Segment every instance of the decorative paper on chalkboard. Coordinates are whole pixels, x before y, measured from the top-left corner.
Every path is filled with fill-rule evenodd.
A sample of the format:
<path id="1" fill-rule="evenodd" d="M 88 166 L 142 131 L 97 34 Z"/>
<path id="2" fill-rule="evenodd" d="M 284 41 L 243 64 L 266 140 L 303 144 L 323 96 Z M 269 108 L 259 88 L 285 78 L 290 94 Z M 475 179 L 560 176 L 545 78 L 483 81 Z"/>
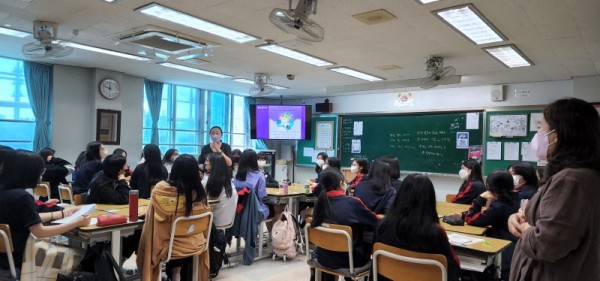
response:
<path id="1" fill-rule="evenodd" d="M 457 132 L 456 135 L 456 148 L 459 149 L 467 149 L 469 145 L 469 133 L 467 132 Z"/>
<path id="2" fill-rule="evenodd" d="M 315 148 L 316 150 L 320 149 L 331 150 L 333 149 L 334 121 L 316 121 L 316 137 Z"/>
<path id="3" fill-rule="evenodd" d="M 523 137 L 527 136 L 527 115 L 496 115 L 490 116 L 489 127 L 489 136 L 494 137 L 504 137 L 508 138 L 515 137 Z"/>
<path id="4" fill-rule="evenodd" d="M 543 118 L 543 113 L 531 113 L 530 116 L 530 131 L 538 131 L 541 126 L 541 121 Z"/>

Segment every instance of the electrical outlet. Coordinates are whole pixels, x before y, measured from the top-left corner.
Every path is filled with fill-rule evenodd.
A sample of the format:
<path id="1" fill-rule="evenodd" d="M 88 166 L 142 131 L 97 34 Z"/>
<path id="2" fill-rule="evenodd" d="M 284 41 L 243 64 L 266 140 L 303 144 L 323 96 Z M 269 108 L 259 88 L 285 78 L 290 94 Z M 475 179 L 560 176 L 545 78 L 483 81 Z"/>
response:
<path id="1" fill-rule="evenodd" d="M 516 89 L 515 92 L 515 98 L 519 99 L 528 98 L 531 96 L 531 90 L 527 89 Z"/>

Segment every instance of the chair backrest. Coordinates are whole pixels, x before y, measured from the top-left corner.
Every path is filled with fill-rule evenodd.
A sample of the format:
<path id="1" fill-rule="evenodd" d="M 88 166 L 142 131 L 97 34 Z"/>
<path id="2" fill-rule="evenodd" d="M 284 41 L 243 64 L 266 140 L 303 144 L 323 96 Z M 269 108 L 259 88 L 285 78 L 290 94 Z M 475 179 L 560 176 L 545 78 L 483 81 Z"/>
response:
<path id="1" fill-rule="evenodd" d="M 72 189 L 71 184 L 67 184 L 63 185 L 59 185 L 58 187 L 59 191 L 59 196 L 61 204 L 62 203 L 64 203 L 64 200 L 69 200 L 72 204 L 74 199 L 73 200 Z"/>
<path id="2" fill-rule="evenodd" d="M 7 255 L 10 269 L 10 271 L 13 277 L 16 277 L 16 270 L 12 254 L 14 248 L 12 243 L 12 239 L 9 225 L 5 224 L 0 224 L 0 253 L 4 253 Z"/>
<path id="3" fill-rule="evenodd" d="M 452 203 L 452 200 L 457 196 L 454 194 L 447 194 L 446 197 L 446 202 L 451 203 Z"/>
<path id="4" fill-rule="evenodd" d="M 49 198 L 50 194 L 50 187 L 49 183 L 45 182 L 42 182 L 38 184 L 37 185 L 33 190 L 33 193 L 36 195 L 40 196 L 47 197 Z"/>
<path id="5" fill-rule="evenodd" d="M 210 238 L 210 229 L 212 225 L 213 216 L 212 212 L 209 211 L 194 215 L 187 216 L 189 217 L 181 216 L 174 220 L 172 225 L 170 238 L 168 247 L 168 253 L 165 262 L 170 261 L 175 237 L 185 237 L 202 234 L 206 237 L 206 241 L 207 249 L 209 244 Z"/>
<path id="6" fill-rule="evenodd" d="M 438 254 L 430 254 L 411 251 L 394 247 L 381 243 L 375 243 L 373 250 L 373 272 L 374 280 L 378 281 L 378 274 L 393 280 L 400 280 L 439 281 L 447 281 L 447 261 L 444 255 Z"/>
<path id="7" fill-rule="evenodd" d="M 305 235 L 308 241 L 306 244 L 306 250 L 309 254 L 310 250 L 309 244 L 313 244 L 320 248 L 332 251 L 341 252 L 347 252 L 349 257 L 349 271 L 354 274 L 353 248 L 352 239 L 352 230 L 349 226 L 343 225 L 324 223 L 317 227 L 311 227 L 309 223 L 305 227 Z"/>

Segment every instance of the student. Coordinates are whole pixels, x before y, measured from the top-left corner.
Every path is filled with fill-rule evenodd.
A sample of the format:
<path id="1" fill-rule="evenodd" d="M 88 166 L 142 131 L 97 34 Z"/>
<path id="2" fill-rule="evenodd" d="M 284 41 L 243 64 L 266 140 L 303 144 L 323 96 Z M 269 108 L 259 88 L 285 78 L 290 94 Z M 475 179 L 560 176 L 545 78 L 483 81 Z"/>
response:
<path id="1" fill-rule="evenodd" d="M 89 194 L 87 198 L 87 203 L 108 204 L 129 204 L 129 185 L 126 180 L 125 173 L 127 166 L 126 158 L 120 155 L 114 155 L 114 154 L 106 157 L 102 163 L 103 170 L 96 175 L 90 184 Z"/>
<path id="2" fill-rule="evenodd" d="M 391 187 L 390 176 L 390 168 L 388 164 L 379 160 L 374 161 L 370 170 L 366 181 L 361 181 L 356 187 L 353 196 L 361 199 L 368 208 L 377 214 L 385 214 L 393 201 L 396 194 L 396 191 Z"/>
<path id="3" fill-rule="evenodd" d="M 234 149 L 232 152 L 232 158 L 231 156 L 232 164 L 232 175 L 234 178 L 238 170 L 239 162 L 242 152 L 238 149 Z"/>
<path id="4" fill-rule="evenodd" d="M 338 158 L 334 157 L 328 157 L 325 164 L 329 167 L 336 168 L 336 169 L 341 171 L 341 162 Z"/>
<path id="5" fill-rule="evenodd" d="M 478 197 L 481 193 L 485 192 L 485 187 L 483 183 L 482 175 L 481 171 L 481 167 L 478 161 L 474 159 L 469 159 L 462 162 L 461 169 L 459 172 L 460 179 L 464 180 L 462 184 L 456 197 L 452 199 L 451 203 L 467 204 L 471 204 L 472 201 Z"/>
<path id="6" fill-rule="evenodd" d="M 87 144 L 84 160 L 82 162 L 81 167 L 73 184 L 73 191 L 74 195 L 83 193 L 87 193 L 89 189 L 89 184 L 96 173 L 102 170 L 102 165 L 101 161 L 106 157 L 107 153 L 106 149 L 102 143 L 97 141 L 94 141 Z"/>
<path id="7" fill-rule="evenodd" d="M 400 165 L 399 161 L 397 157 L 392 155 L 388 155 L 380 158 L 379 160 L 389 164 L 390 166 L 390 179 L 392 187 L 398 192 L 402 182 L 400 179 Z"/>
<path id="8" fill-rule="evenodd" d="M 128 154 L 125 150 L 121 148 L 118 148 L 113 151 L 113 155 L 120 155 L 127 159 L 128 155 Z M 125 176 L 127 181 L 129 181 L 132 173 L 133 172 L 131 169 L 129 164 L 127 162 L 127 168 L 125 171 Z"/>
<path id="9" fill-rule="evenodd" d="M 65 160 L 54 156 L 55 150 L 51 148 L 43 148 L 39 153 L 42 158 L 45 162 L 45 170 L 42 176 L 42 181 L 49 182 L 51 191 L 50 198 L 59 199 L 59 195 L 58 186 L 62 183 L 67 184 L 68 182 L 65 177 L 75 169 L 72 166 L 69 162 Z"/>
<path id="10" fill-rule="evenodd" d="M 182 154 L 174 162 L 171 175 L 168 181 L 159 181 L 153 190 L 142 231 L 136 262 L 141 276 L 140 280 L 158 280 L 160 276 L 160 265 L 158 261 L 165 258 L 166 250 L 170 236 L 172 221 L 181 216 L 188 216 L 210 211 L 207 201 L 207 195 L 200 183 L 200 172 L 197 160 L 192 155 Z M 209 281 L 209 266 L 208 247 L 205 237 L 194 237 L 177 238 L 173 246 L 172 260 L 167 263 L 168 270 L 167 275 L 172 281 L 187 280 L 188 275 L 181 271 L 183 265 L 191 262 L 192 258 L 178 258 L 183 254 L 193 252 L 200 252 L 198 280 Z"/>
<path id="11" fill-rule="evenodd" d="M 266 187 L 274 188 L 278 188 L 279 186 L 279 182 L 272 177 L 267 170 L 263 169 L 267 163 L 267 159 L 266 155 L 262 152 L 257 155 L 258 161 L 257 159 L 258 166 L 261 171 L 264 175 L 265 177 Z M 273 165 L 273 163 L 270 164 Z"/>
<path id="12" fill-rule="evenodd" d="M 391 246 L 413 251 L 434 254 L 441 254 L 445 256 L 447 261 L 447 280 L 451 281 L 455 281 L 459 280 L 460 272 L 460 266 L 458 258 L 448 240 L 446 232 L 440 225 L 436 208 L 436 198 L 433 184 L 427 176 L 419 174 L 410 174 L 404 179 L 402 187 L 399 191 L 388 213 L 379 224 L 375 233 L 374 242 L 380 242 Z M 384 276 L 379 276 L 379 280 L 389 280 L 382 277 Z"/>
<path id="13" fill-rule="evenodd" d="M 263 219 L 269 218 L 271 213 L 268 206 L 261 199 L 267 196 L 265 177 L 264 176 L 258 167 L 257 153 L 251 149 L 246 149 L 242 154 L 240 160 L 238 171 L 233 183 L 237 191 L 238 191 L 244 188 L 249 188 L 254 192 L 259 200 L 259 209 L 263 215 Z"/>
<path id="14" fill-rule="evenodd" d="M 3 165 L 0 175 L 0 224 L 9 224 L 13 245 L 13 255 L 15 267 L 20 269 L 22 265 L 26 243 L 31 233 L 38 238 L 45 238 L 61 234 L 75 228 L 89 225 L 91 216 L 84 216 L 78 217 L 68 223 L 55 225 L 45 225 L 44 223 L 70 216 L 76 212 L 79 208 L 71 208 L 61 211 L 38 213 L 33 197 L 24 189 L 34 188 L 39 181 L 44 169 L 44 161 L 37 153 L 21 150 L 8 152 L 4 161 L 10 165 Z M 8 270 L 8 260 L 4 254 L 0 256 L 0 268 Z"/>
<path id="15" fill-rule="evenodd" d="M 162 165 L 160 148 L 154 144 L 147 144 L 143 150 L 143 154 L 144 162 L 136 167 L 131 177 L 130 185 L 131 189 L 135 189 L 139 190 L 139 198 L 149 199 L 151 194 L 151 188 L 160 181 L 167 179 L 169 175 L 166 168 Z"/>
<path id="16" fill-rule="evenodd" d="M 230 224 L 233 220 L 235 216 L 235 211 L 238 199 L 238 195 L 233 186 L 232 182 L 232 178 L 228 168 L 222 155 L 211 153 L 206 156 L 205 164 L 205 168 L 210 171 L 210 175 L 205 186 L 209 199 L 218 199 L 219 203 L 212 205 L 213 211 L 213 222 L 217 228 L 218 227 Z"/>
<path id="17" fill-rule="evenodd" d="M 366 178 L 369 172 L 369 165 L 367 159 L 359 158 L 358 159 L 354 159 L 352 162 L 351 168 L 351 172 L 357 175 L 348 183 L 348 187 L 352 190 L 364 179 Z"/>
<path id="18" fill-rule="evenodd" d="M 535 168 L 531 164 L 527 162 L 518 162 L 511 165 L 508 170 L 512 175 L 514 183 L 514 187 L 515 191 L 519 193 L 521 199 L 531 199 L 538 189 L 538 179 Z"/>
<path id="19" fill-rule="evenodd" d="M 168 150 L 167 151 L 164 156 L 162 161 L 163 165 L 166 169 L 169 175 L 171 172 L 172 166 L 174 161 L 179 155 L 179 151 L 176 149 L 173 148 Z"/>
<path id="20" fill-rule="evenodd" d="M 222 142 L 222 138 L 223 132 L 220 126 L 213 126 L 209 131 L 210 137 L 211 139 L 211 143 L 207 144 L 202 147 L 201 152 L 198 159 L 198 163 L 200 163 L 202 169 L 204 170 L 203 163 L 205 162 L 205 158 L 209 153 L 213 153 L 222 154 L 229 168 L 232 166 L 232 162 L 231 158 L 232 152 L 230 145 Z"/>
<path id="21" fill-rule="evenodd" d="M 583 281 L 600 280 L 600 223 L 600 190 L 597 185 L 600 181 L 600 118 L 595 108 L 590 104 L 580 99 L 568 98 L 553 102 L 544 109 L 540 128 L 532 141 L 532 147 L 539 159 L 548 161 L 544 175 L 545 183 L 529 201 L 524 209 L 520 209 L 518 213 L 511 215 L 508 222 L 511 233 L 520 239 L 516 244 L 512 262 L 510 280 L 574 280 Z"/>
<path id="22" fill-rule="evenodd" d="M 319 176 L 320 172 L 324 169 L 323 166 L 325 164 L 328 157 L 327 153 L 323 152 L 321 152 L 317 154 L 316 160 L 315 171 L 317 175 L 314 182 L 317 183 L 319 182 Z"/>
<path id="23" fill-rule="evenodd" d="M 502 252 L 502 278 L 507 280 L 510 270 L 510 264 L 514 248 L 514 244 L 517 239 L 508 230 L 507 220 L 510 215 L 518 211 L 521 199 L 518 193 L 514 192 L 513 176 L 507 171 L 501 170 L 491 171 L 487 178 L 487 190 L 481 194 L 474 200 L 469 209 L 463 216 L 466 223 L 470 225 L 484 227 L 491 226 L 485 234 L 490 237 L 512 241 L 510 246 Z M 485 212 L 481 209 L 486 206 Z"/>
<path id="24" fill-rule="evenodd" d="M 330 168 L 321 172 L 321 179 L 320 183 L 323 187 L 325 191 L 320 194 L 315 204 L 311 227 L 317 227 L 324 223 L 330 223 L 350 226 L 352 230 L 353 251 L 354 267 L 360 267 L 369 262 L 372 249 L 372 244 L 365 242 L 363 232 L 374 230 L 378 220 L 377 216 L 362 203 L 359 199 L 345 195 L 346 184 L 343 176 L 340 171 Z M 322 249 L 317 247 L 314 252 L 316 260 L 323 266 L 333 268 L 345 268 L 349 267 L 347 254 Z M 337 280 L 334 276 L 324 273 L 321 280 Z"/>

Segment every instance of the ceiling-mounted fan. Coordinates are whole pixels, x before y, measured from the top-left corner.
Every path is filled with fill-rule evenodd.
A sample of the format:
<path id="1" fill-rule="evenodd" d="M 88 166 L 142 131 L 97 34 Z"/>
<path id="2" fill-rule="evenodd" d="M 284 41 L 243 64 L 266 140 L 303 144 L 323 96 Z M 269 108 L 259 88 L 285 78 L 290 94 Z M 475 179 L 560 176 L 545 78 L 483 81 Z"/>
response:
<path id="1" fill-rule="evenodd" d="M 289 6 L 288 10 L 278 8 L 274 8 L 269 15 L 269 20 L 280 29 L 300 39 L 315 42 L 319 42 L 323 40 L 324 36 L 324 29 L 315 22 L 308 18 L 310 14 L 316 14 L 317 4 L 317 0 L 299 0 L 295 9 L 292 9 L 292 0 L 289 0 Z"/>
<path id="2" fill-rule="evenodd" d="M 35 20 L 33 24 L 33 32 L 34 38 L 38 40 L 38 42 L 33 42 L 23 45 L 22 50 L 23 55 L 29 58 L 35 59 L 48 58 L 56 58 L 66 56 L 72 53 L 73 49 L 66 44 L 61 42 L 57 39 L 58 29 L 58 24 L 52 22 Z"/>
<path id="3" fill-rule="evenodd" d="M 443 65 L 443 58 L 434 56 L 428 58 L 425 64 L 426 66 L 426 70 L 429 75 L 421 80 L 421 89 L 429 89 L 437 86 L 443 83 L 449 79 L 454 75 L 456 71 L 454 67 L 449 66 L 445 67 Z"/>
<path id="4" fill-rule="evenodd" d="M 270 94 L 275 91 L 275 87 L 272 86 L 268 84 L 269 75 L 264 73 L 255 73 L 254 78 L 254 85 L 253 87 L 249 89 L 249 95 L 254 97 L 263 96 Z"/>

